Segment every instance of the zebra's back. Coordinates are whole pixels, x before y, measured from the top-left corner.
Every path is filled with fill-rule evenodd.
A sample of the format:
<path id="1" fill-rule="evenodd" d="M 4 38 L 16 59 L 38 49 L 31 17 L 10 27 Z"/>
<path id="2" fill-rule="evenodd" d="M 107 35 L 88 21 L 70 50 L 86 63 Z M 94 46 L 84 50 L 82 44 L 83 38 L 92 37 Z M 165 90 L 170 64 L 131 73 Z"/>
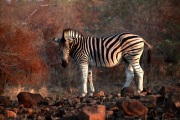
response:
<path id="1" fill-rule="evenodd" d="M 124 34 L 119 34 L 108 37 L 98 38 L 91 37 L 87 37 L 87 39 L 85 43 L 87 45 L 82 45 L 84 46 L 83 49 L 86 49 L 86 53 L 88 54 L 88 61 L 90 66 L 103 67 L 111 67 L 115 66 L 121 62 L 124 55 L 129 57 L 133 58 L 137 52 L 143 50 L 144 45 L 143 40 L 142 38 L 137 35 L 132 34 L 128 33 L 122 33 Z"/>

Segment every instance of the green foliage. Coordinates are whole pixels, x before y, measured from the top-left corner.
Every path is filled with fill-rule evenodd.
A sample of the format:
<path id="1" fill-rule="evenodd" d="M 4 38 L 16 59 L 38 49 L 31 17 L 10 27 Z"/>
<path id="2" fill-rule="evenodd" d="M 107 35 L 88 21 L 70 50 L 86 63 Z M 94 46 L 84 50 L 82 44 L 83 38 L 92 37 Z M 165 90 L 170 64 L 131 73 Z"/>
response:
<path id="1" fill-rule="evenodd" d="M 167 39 L 163 41 L 158 44 L 161 50 L 161 51 L 163 54 L 165 58 L 164 57 L 165 62 L 175 64 L 179 64 L 180 62 L 180 52 L 178 52 L 180 47 L 180 43 L 179 41 L 175 41 Z"/>

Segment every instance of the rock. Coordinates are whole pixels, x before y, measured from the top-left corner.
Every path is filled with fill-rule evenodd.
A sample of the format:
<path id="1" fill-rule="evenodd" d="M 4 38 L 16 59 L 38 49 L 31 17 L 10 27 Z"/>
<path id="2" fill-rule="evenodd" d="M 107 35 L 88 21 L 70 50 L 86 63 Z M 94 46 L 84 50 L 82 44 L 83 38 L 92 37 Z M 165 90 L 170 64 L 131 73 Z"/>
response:
<path id="1" fill-rule="evenodd" d="M 55 115 L 53 116 L 58 117 L 64 117 L 62 116 L 66 115 L 66 111 L 65 108 L 59 108 L 55 111 Z"/>
<path id="2" fill-rule="evenodd" d="M 32 108 L 28 108 L 27 110 L 27 114 L 30 115 L 31 115 L 35 112 Z"/>
<path id="3" fill-rule="evenodd" d="M 47 107 L 41 107 L 41 111 L 42 113 L 46 113 L 50 111 L 51 110 Z"/>
<path id="4" fill-rule="evenodd" d="M 144 89 L 145 91 L 146 93 L 147 91 L 147 95 L 148 95 L 152 94 L 152 90 L 150 86 L 148 86 Z"/>
<path id="5" fill-rule="evenodd" d="M 78 119 L 81 120 L 105 120 L 105 112 L 106 114 L 105 110 L 106 112 L 105 107 L 104 105 L 98 105 L 96 106 L 86 106 L 83 108 L 81 113 L 79 114 Z"/>
<path id="6" fill-rule="evenodd" d="M 5 120 L 5 116 L 1 114 L 0 115 L 0 120 Z"/>
<path id="7" fill-rule="evenodd" d="M 40 114 L 41 113 L 41 109 L 39 108 L 35 109 L 34 111 L 36 114 Z"/>
<path id="8" fill-rule="evenodd" d="M 55 100 L 57 101 L 52 101 L 52 102 L 48 104 L 51 106 L 61 106 L 65 103 L 61 100 Z"/>
<path id="9" fill-rule="evenodd" d="M 106 119 L 110 119 L 114 116 L 113 115 L 114 112 L 110 110 L 106 112 Z"/>
<path id="10" fill-rule="evenodd" d="M 164 120 L 168 119 L 172 119 L 176 117 L 175 116 L 173 113 L 164 112 L 166 113 L 163 113 L 162 118 Z"/>
<path id="11" fill-rule="evenodd" d="M 170 95 L 169 96 L 169 97 L 166 102 L 165 104 L 164 111 L 167 112 L 173 112 L 180 111 L 180 92 L 179 91 L 175 91 Z"/>
<path id="12" fill-rule="evenodd" d="M 13 108 L 13 111 L 16 113 L 18 113 L 18 108 Z"/>
<path id="13" fill-rule="evenodd" d="M 7 106 L 11 105 L 11 102 L 9 97 L 5 96 L 0 96 L 0 104 L 3 105 Z"/>
<path id="14" fill-rule="evenodd" d="M 82 105 L 80 104 L 82 103 L 78 103 L 74 105 L 75 109 L 80 109 Z"/>
<path id="15" fill-rule="evenodd" d="M 95 105 L 97 102 L 97 101 L 91 98 L 87 98 L 86 101 L 87 104 L 93 106 L 91 105 Z"/>
<path id="16" fill-rule="evenodd" d="M 35 94 L 27 92 L 20 92 L 17 96 L 19 104 L 23 104 L 25 107 L 29 107 L 36 106 L 39 104 L 43 104 L 42 103 L 46 104 L 49 102 L 39 94 Z"/>
<path id="17" fill-rule="evenodd" d="M 46 118 L 44 119 L 42 120 L 52 120 L 51 116 L 49 112 L 47 112 L 44 117 Z"/>
<path id="18" fill-rule="evenodd" d="M 157 99 L 155 95 L 148 95 L 146 96 L 141 96 L 139 101 L 141 101 L 146 107 L 151 108 L 155 108 L 157 106 L 156 103 Z"/>
<path id="19" fill-rule="evenodd" d="M 6 109 L 5 114 L 6 117 L 14 119 L 17 118 L 17 114 L 15 112 L 8 110 L 7 111 Z"/>
<path id="20" fill-rule="evenodd" d="M 175 91 L 179 91 L 180 93 L 180 88 L 176 86 L 162 86 L 158 93 L 159 94 L 163 96 L 165 98 L 169 98 L 167 97 Z"/>
<path id="21" fill-rule="evenodd" d="M 107 94 L 107 99 L 110 100 L 114 97 L 112 96 L 114 95 L 110 94 L 108 96 Z"/>
<path id="22" fill-rule="evenodd" d="M 178 88 L 176 89 L 180 88 L 180 83 L 176 83 L 171 86 Z"/>
<path id="23" fill-rule="evenodd" d="M 0 106 L 0 113 L 3 113 L 5 109 L 3 106 Z"/>
<path id="24" fill-rule="evenodd" d="M 158 110 L 154 109 L 149 109 L 148 114 L 148 120 L 159 120 L 158 117 Z M 162 114 L 161 112 L 160 114 Z"/>
<path id="25" fill-rule="evenodd" d="M 161 87 L 160 85 L 154 85 L 152 88 L 153 93 L 156 93 L 156 95 L 159 91 Z"/>
<path id="26" fill-rule="evenodd" d="M 74 104 L 80 103 L 80 98 L 73 98 L 73 100 L 72 100 Z"/>
<path id="27" fill-rule="evenodd" d="M 45 117 L 43 116 L 39 116 L 38 115 L 37 120 L 45 120 Z"/>
<path id="28" fill-rule="evenodd" d="M 119 109 L 122 109 L 124 113 L 130 116 L 136 117 L 140 117 L 146 115 L 148 111 L 147 107 L 145 107 L 142 103 L 137 100 L 128 98 L 123 98 L 125 99 L 122 99 L 115 104 L 117 105 Z"/>
<path id="29" fill-rule="evenodd" d="M 93 96 L 96 97 L 104 97 L 105 95 L 104 91 L 100 91 L 100 92 L 94 94 Z"/>
<path id="30" fill-rule="evenodd" d="M 129 96 L 130 97 L 134 97 L 134 93 L 135 93 L 134 89 L 130 87 L 124 87 L 121 91 L 121 97 L 125 97 Z"/>
<path id="31" fill-rule="evenodd" d="M 17 100 L 13 100 L 12 102 L 11 100 L 11 107 L 16 107 L 16 109 L 19 105 L 18 101 Z"/>
<path id="32" fill-rule="evenodd" d="M 116 106 L 116 102 L 105 102 L 104 105 L 105 105 L 107 110 L 111 110 Z"/>

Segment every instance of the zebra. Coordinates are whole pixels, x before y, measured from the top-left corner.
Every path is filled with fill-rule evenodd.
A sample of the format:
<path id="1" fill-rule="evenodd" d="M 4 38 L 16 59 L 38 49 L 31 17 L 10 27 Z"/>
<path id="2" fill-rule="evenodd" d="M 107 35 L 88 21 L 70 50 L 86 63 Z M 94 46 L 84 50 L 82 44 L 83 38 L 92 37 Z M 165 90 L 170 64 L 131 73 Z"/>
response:
<path id="1" fill-rule="evenodd" d="M 140 59 L 144 49 L 144 44 L 146 44 L 148 48 L 149 53 L 151 53 L 152 46 L 148 43 L 141 37 L 138 35 L 130 33 L 124 33 L 112 35 L 112 36 L 96 38 L 98 37 L 86 37 L 84 36 L 80 33 L 75 30 L 71 29 L 64 29 L 63 31 L 62 38 L 53 38 L 54 41 L 58 43 L 59 48 L 58 49 L 59 55 L 62 62 L 62 67 L 66 68 L 68 64 L 68 60 L 69 56 L 72 58 L 79 64 L 81 73 L 82 87 L 82 95 L 83 97 L 87 95 L 87 82 L 89 79 L 90 90 L 89 95 L 93 95 L 95 91 L 92 78 L 92 67 L 113 67 L 117 65 L 123 61 L 125 64 L 126 81 L 124 85 L 124 87 L 129 87 L 131 82 L 134 77 L 134 72 L 137 76 L 138 82 L 137 88 L 137 92 L 140 94 L 143 90 L 143 78 L 144 72 L 140 65 Z M 152 54 L 148 54 L 150 59 L 151 55 Z"/>

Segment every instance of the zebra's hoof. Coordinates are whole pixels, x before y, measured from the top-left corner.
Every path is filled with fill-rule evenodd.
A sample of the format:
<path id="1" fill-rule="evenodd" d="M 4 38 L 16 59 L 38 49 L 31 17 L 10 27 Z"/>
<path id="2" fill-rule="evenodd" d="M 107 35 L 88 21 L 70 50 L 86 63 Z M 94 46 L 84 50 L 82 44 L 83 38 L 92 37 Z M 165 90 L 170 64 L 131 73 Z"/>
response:
<path id="1" fill-rule="evenodd" d="M 90 92 L 89 95 L 91 97 L 93 97 L 94 92 Z"/>
<path id="2" fill-rule="evenodd" d="M 146 96 L 147 92 L 142 92 L 137 94 L 139 94 L 139 96 Z"/>
<path id="3" fill-rule="evenodd" d="M 82 93 L 81 97 L 86 97 L 86 93 Z"/>
<path id="4" fill-rule="evenodd" d="M 140 90 L 136 91 L 138 92 L 138 96 L 143 96 L 147 95 L 147 92 L 143 89 L 144 90 Z"/>

